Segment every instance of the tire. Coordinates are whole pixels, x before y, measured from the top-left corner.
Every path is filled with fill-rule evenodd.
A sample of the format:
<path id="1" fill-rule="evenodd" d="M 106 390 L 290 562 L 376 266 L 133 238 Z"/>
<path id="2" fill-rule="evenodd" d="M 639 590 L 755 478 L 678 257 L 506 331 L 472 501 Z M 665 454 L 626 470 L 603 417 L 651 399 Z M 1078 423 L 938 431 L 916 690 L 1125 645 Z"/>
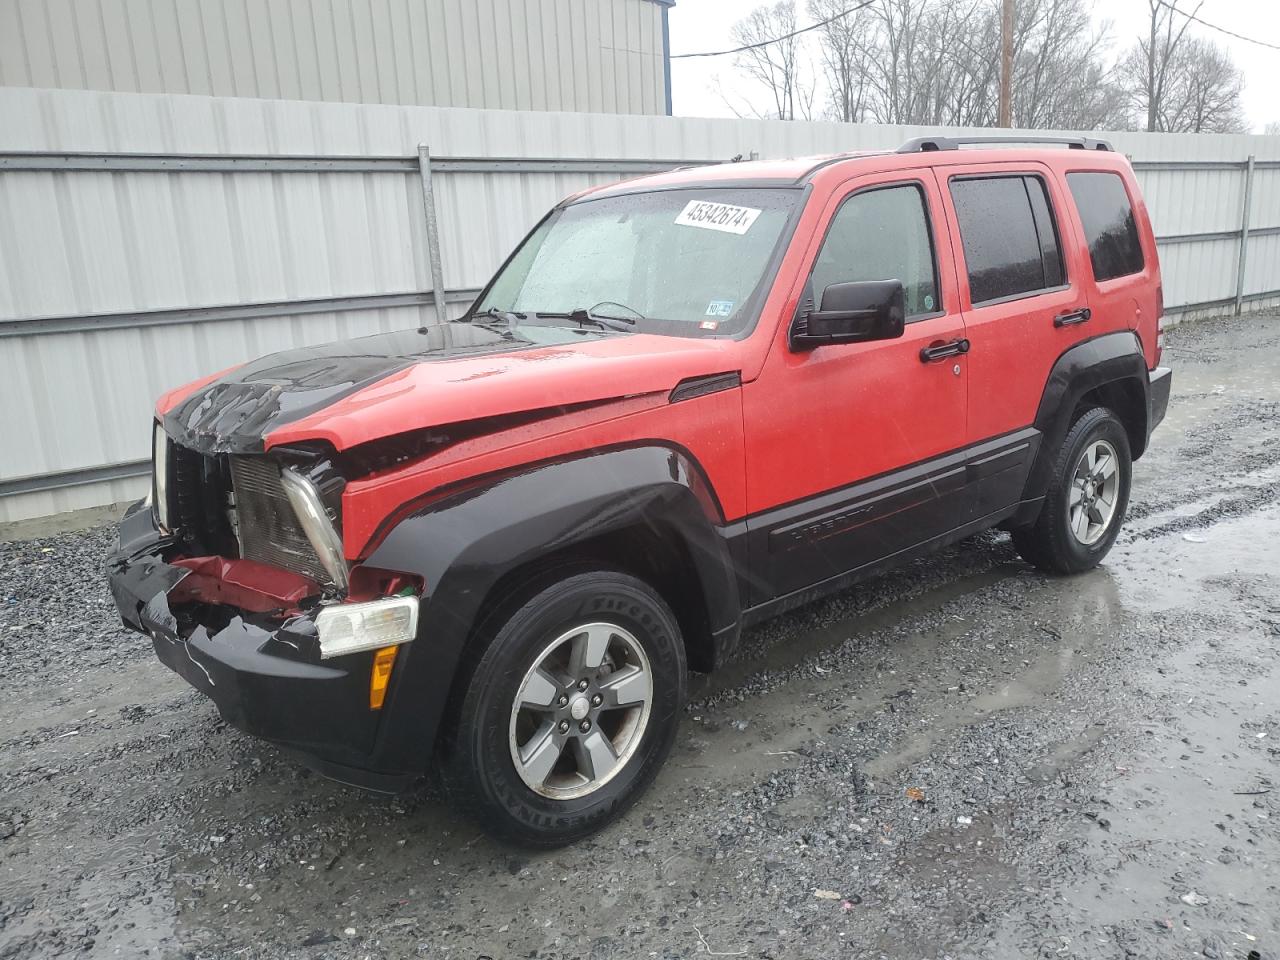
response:
<path id="1" fill-rule="evenodd" d="M 1122 525 L 1129 500 L 1132 466 L 1128 435 L 1123 425 L 1109 409 L 1097 406 L 1080 415 L 1066 435 L 1054 460 L 1050 484 L 1039 516 L 1033 525 L 1012 531 L 1014 546 L 1025 560 L 1044 571 L 1062 574 L 1081 573 L 1098 565 L 1112 547 Z M 1104 471 L 1105 454 L 1115 456 L 1114 488 L 1108 489 L 1111 479 L 1096 480 Z M 1092 452 L 1096 468 L 1090 476 L 1087 457 Z M 1096 522 L 1100 516 L 1106 523 Z"/>
<path id="2" fill-rule="evenodd" d="M 486 832 L 522 846 L 549 848 L 565 845 L 593 833 L 621 815 L 650 784 L 671 750 L 686 695 L 686 653 L 676 617 L 661 597 L 644 582 L 622 573 L 598 570 L 569 576 L 536 590 L 529 599 L 485 633 L 491 638 L 473 665 L 441 748 L 443 783 L 455 804 L 475 817 Z"/>

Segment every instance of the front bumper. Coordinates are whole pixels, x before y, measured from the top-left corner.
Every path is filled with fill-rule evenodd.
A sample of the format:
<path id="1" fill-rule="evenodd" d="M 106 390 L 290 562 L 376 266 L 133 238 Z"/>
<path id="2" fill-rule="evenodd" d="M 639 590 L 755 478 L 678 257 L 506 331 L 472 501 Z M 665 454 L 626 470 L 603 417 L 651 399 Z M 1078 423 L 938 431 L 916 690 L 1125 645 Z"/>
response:
<path id="1" fill-rule="evenodd" d="M 371 763 L 382 715 L 367 706 L 373 653 L 357 653 L 320 663 L 313 615 L 307 613 L 275 619 L 209 603 L 171 609 L 168 595 L 190 572 L 165 561 L 164 555 L 173 549 L 172 541 L 157 529 L 149 509 L 139 503 L 121 521 L 118 546 L 107 558 L 107 579 L 124 624 L 150 637 L 159 660 L 212 700 L 223 718 L 238 729 L 298 753 L 308 765 L 335 779 L 376 790 L 395 791 L 414 779 L 414 772 L 377 770 Z"/>

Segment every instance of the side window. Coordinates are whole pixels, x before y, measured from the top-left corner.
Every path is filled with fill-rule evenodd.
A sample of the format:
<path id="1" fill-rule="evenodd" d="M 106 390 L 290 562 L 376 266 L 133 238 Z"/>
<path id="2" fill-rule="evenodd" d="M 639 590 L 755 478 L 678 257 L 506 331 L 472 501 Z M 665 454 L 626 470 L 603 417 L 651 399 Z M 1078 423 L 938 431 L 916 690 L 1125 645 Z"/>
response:
<path id="1" fill-rule="evenodd" d="M 898 279 L 904 284 L 907 319 L 941 311 L 932 239 L 923 191 L 917 184 L 868 189 L 853 195 L 842 204 L 833 218 L 811 274 L 812 294 L 819 306 L 823 290 L 831 284 L 856 281 Z"/>
<path id="2" fill-rule="evenodd" d="M 992 301 L 1024 296 L 1061 285 L 1066 281 L 1057 230 L 1043 181 L 1037 176 L 1000 176 L 996 177 L 953 179 L 950 188 L 959 226 L 970 285 L 971 299 L 975 305 Z"/>
<path id="3" fill-rule="evenodd" d="M 1095 280 L 1102 281 L 1143 271 L 1144 260 L 1133 211 L 1121 177 L 1117 174 L 1106 172 L 1076 172 L 1067 174 L 1068 185 L 1080 215 L 1087 240 Z"/>

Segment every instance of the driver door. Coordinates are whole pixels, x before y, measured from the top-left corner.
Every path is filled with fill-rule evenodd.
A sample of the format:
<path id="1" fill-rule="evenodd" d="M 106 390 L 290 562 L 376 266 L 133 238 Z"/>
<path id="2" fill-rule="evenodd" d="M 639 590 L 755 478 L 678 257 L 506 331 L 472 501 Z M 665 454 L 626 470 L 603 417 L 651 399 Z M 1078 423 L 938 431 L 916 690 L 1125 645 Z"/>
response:
<path id="1" fill-rule="evenodd" d="M 872 564 L 950 531 L 961 524 L 960 500 L 966 468 L 948 464 L 943 456 L 963 446 L 966 438 L 966 365 L 964 327 L 941 200 L 930 170 L 905 179 L 901 172 L 857 180 L 832 198 L 811 250 L 798 310 L 816 309 L 827 285 L 850 281 L 899 279 L 905 287 L 906 320 L 904 336 L 893 340 L 820 346 L 800 353 L 787 347 L 788 316 L 759 378 L 743 387 L 748 487 L 748 543 L 752 604 L 783 596 Z"/>

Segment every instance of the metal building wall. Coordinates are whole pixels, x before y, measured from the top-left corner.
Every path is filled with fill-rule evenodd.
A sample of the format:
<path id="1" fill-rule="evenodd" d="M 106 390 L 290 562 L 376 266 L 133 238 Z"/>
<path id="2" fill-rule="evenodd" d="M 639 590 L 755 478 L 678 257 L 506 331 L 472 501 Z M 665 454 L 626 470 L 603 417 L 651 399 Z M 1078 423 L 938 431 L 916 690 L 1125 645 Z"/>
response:
<path id="1" fill-rule="evenodd" d="M 0 97 L 0 522 L 141 496 L 151 409 L 159 392 L 204 374 L 283 347 L 433 322 L 418 144 L 447 159 L 434 177 L 448 309 L 455 314 L 545 209 L 570 192 L 657 164 L 757 154 L 770 157 L 896 146 L 921 128 L 376 106 L 8 88 Z M 1135 159 L 1160 242 L 1169 311 L 1224 311 L 1234 306 L 1246 159 L 1255 156 L 1244 294 L 1248 306 L 1280 299 L 1280 137 L 1116 134 L 1112 141 Z M 582 158 L 554 164 L 488 163 L 494 158 Z"/>
<path id="2" fill-rule="evenodd" d="M 664 3 L 653 0 L 0 0 L 0 86 L 17 86 L 389 104 L 659 114 L 667 112 L 663 40 Z"/>

